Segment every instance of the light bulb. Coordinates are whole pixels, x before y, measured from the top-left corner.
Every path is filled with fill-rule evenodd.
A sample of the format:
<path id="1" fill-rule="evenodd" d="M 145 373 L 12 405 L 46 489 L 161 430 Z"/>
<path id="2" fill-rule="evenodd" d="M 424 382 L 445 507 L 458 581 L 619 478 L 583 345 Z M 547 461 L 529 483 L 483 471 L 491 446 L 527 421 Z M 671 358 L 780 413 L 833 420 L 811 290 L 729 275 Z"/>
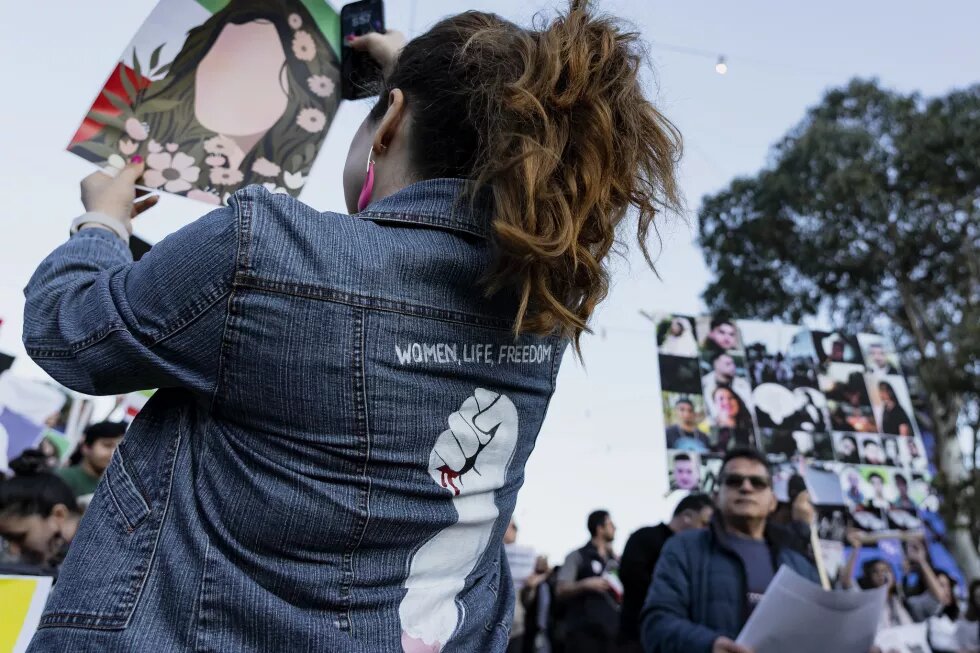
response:
<path id="1" fill-rule="evenodd" d="M 719 56 L 718 60 L 715 66 L 715 71 L 720 75 L 724 75 L 728 72 L 728 67 L 724 56 Z"/>

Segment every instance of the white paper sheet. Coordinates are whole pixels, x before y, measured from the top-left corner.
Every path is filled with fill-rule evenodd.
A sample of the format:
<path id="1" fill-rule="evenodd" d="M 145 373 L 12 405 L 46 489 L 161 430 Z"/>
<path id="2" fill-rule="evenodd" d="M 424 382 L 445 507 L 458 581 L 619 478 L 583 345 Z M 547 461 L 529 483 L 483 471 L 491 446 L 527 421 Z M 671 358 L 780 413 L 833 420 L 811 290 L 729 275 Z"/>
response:
<path id="1" fill-rule="evenodd" d="M 885 653 L 932 653 L 928 641 L 928 631 L 925 623 L 893 627 L 884 629 L 877 633 L 874 643 Z"/>
<path id="2" fill-rule="evenodd" d="M 784 566 L 779 570 L 739 635 L 737 642 L 753 649 L 754 653 L 826 653 L 830 651 L 842 653 L 864 653 L 871 648 L 886 595 L 886 588 L 858 592 L 826 591 Z"/>

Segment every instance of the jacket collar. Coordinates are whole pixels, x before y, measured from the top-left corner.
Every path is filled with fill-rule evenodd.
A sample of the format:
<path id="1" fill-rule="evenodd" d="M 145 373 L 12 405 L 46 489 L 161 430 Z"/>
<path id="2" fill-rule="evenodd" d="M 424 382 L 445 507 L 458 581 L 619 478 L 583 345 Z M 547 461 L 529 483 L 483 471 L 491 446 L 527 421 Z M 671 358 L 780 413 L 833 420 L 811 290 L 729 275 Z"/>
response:
<path id="1" fill-rule="evenodd" d="M 764 539 L 770 547 L 774 560 L 780 551 L 787 546 L 786 538 L 783 532 L 767 521 L 764 533 Z M 729 534 L 725 530 L 722 516 L 716 511 L 710 523 L 709 529 L 715 541 L 723 548 L 730 551 L 732 550 L 729 542 L 733 536 Z"/>
<path id="2" fill-rule="evenodd" d="M 399 222 L 430 226 L 465 233 L 483 238 L 489 238 L 492 215 L 492 197 L 488 188 L 481 189 L 474 201 L 469 197 L 470 181 L 456 178 L 438 178 L 415 183 L 372 203 L 356 216 L 382 222 Z"/>

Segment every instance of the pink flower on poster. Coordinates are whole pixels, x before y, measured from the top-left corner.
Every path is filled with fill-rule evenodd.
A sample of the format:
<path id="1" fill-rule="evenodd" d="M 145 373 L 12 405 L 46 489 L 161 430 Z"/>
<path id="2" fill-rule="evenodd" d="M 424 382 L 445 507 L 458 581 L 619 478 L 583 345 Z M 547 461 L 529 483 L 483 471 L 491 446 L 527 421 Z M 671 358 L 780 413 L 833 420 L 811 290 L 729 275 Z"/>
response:
<path id="1" fill-rule="evenodd" d="M 289 191 L 285 188 L 278 186 L 274 183 L 270 182 L 267 182 L 262 184 L 265 189 L 274 194 L 289 194 Z"/>
<path id="2" fill-rule="evenodd" d="M 243 180 L 244 176 L 240 170 L 227 168 L 213 168 L 210 172 L 210 180 L 212 184 L 224 186 L 238 184 Z"/>
<path id="3" fill-rule="evenodd" d="M 285 186 L 290 189 L 295 190 L 302 188 L 305 183 L 306 179 L 300 171 L 293 173 L 284 170 L 283 174 L 283 178 Z"/>
<path id="4" fill-rule="evenodd" d="M 129 117 L 124 124 L 124 128 L 128 136 L 134 140 L 139 141 L 145 140 L 149 136 L 146 126 L 134 117 Z"/>
<path id="5" fill-rule="evenodd" d="M 335 85 L 333 81 L 328 77 L 324 75 L 314 75 L 309 78 L 307 82 L 311 92 L 320 97 L 329 97 L 334 93 Z"/>
<path id="6" fill-rule="evenodd" d="M 215 205 L 221 205 L 221 198 L 215 193 L 208 191 L 197 189 L 193 189 L 187 193 L 186 197 L 196 200 Z"/>
<path id="7" fill-rule="evenodd" d="M 316 56 L 316 49 L 314 41 L 311 35 L 307 31 L 300 30 L 296 32 L 292 42 L 292 50 L 297 59 L 304 61 L 312 61 Z"/>
<path id="8" fill-rule="evenodd" d="M 315 108 L 305 108 L 299 112 L 296 122 L 301 128 L 311 133 L 316 133 L 322 131 L 326 125 L 326 117 L 323 112 Z"/>
<path id="9" fill-rule="evenodd" d="M 126 156 L 130 156 L 136 153 L 138 149 L 138 144 L 132 141 L 127 138 L 121 138 L 118 144 L 118 148 L 122 154 Z"/>
<path id="10" fill-rule="evenodd" d="M 147 156 L 147 166 L 143 178 L 146 185 L 153 188 L 162 188 L 168 192 L 177 193 L 189 191 L 198 180 L 200 173 L 200 169 L 193 158 L 186 154 L 179 151 L 173 154 L 166 152 L 152 153 Z"/>
<path id="11" fill-rule="evenodd" d="M 288 24 L 293 30 L 297 30 L 301 28 L 303 24 L 302 19 L 298 14 L 293 13 L 289 15 L 288 20 Z"/>
<path id="12" fill-rule="evenodd" d="M 252 164 L 252 171 L 259 175 L 266 177 L 275 177 L 279 175 L 281 171 L 281 168 L 264 157 L 260 157 Z"/>

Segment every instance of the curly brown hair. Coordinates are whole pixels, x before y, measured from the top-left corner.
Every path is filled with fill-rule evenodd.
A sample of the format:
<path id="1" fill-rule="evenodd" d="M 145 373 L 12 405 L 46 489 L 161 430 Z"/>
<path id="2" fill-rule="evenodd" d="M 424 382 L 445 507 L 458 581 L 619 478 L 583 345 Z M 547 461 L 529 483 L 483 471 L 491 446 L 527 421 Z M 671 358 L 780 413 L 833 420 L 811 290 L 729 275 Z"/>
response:
<path id="1" fill-rule="evenodd" d="M 382 117 L 389 89 L 401 88 L 412 111 L 411 148 L 414 166 L 422 178 L 459 177 L 475 180 L 474 188 L 490 187 L 494 201 L 493 229 L 497 251 L 496 264 L 486 277 L 487 294 L 509 289 L 517 294 L 518 305 L 514 333 L 562 334 L 577 345 L 595 307 L 607 295 L 609 280 L 606 257 L 617 243 L 617 229 L 633 206 L 637 211 L 636 238 L 648 263 L 653 266 L 646 239 L 657 212 L 681 206 L 675 171 L 681 148 L 680 132 L 645 97 L 639 76 L 645 58 L 638 34 L 621 29 L 613 18 L 593 16 L 586 0 L 572 0 L 567 12 L 538 29 L 524 29 L 493 14 L 470 11 L 445 19 L 406 45 L 382 84 L 381 97 L 371 116 Z"/>

